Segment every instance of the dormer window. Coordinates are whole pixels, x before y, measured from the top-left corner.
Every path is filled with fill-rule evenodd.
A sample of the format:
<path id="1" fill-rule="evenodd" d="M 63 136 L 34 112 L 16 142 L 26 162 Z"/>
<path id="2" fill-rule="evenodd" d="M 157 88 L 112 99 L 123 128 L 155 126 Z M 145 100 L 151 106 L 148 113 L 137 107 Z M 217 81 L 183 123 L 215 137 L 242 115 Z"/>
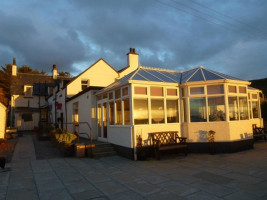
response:
<path id="1" fill-rule="evenodd" d="M 24 88 L 24 94 L 25 96 L 23 97 L 32 97 L 33 86 L 29 85 L 25 85 Z"/>
<path id="2" fill-rule="evenodd" d="M 89 80 L 81 80 L 81 89 L 84 90 L 89 86 Z"/>

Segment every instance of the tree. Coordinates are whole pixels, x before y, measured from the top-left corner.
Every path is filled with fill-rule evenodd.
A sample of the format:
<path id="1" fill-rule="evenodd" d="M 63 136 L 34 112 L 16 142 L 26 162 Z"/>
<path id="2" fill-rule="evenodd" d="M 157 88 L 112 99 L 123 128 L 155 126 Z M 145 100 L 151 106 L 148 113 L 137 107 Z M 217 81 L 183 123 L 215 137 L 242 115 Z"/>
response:
<path id="1" fill-rule="evenodd" d="M 66 77 L 71 77 L 69 72 L 67 72 L 61 71 L 60 73 L 59 71 L 59 76 Z"/>
<path id="2" fill-rule="evenodd" d="M 24 65 L 18 68 L 18 72 L 23 73 L 38 74 L 42 74 L 37 70 L 33 70 L 30 66 Z"/>
<path id="3" fill-rule="evenodd" d="M 12 65 L 10 64 L 6 64 L 5 67 L 1 66 L 0 73 L 0 88 L 2 88 L 4 93 L 4 97 L 8 99 L 10 99 L 11 94 L 10 91 L 11 79 L 12 69 Z"/>

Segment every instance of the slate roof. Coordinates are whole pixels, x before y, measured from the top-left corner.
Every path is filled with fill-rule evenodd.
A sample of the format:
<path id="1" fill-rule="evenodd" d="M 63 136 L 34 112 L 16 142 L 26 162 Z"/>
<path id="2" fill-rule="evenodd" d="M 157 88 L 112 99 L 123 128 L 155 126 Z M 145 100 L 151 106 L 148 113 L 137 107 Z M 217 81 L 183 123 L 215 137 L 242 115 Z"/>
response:
<path id="1" fill-rule="evenodd" d="M 11 89 L 11 94 L 15 94 L 22 95 L 24 91 L 24 85 L 33 85 L 36 83 L 54 83 L 52 76 L 49 76 L 37 74 L 36 74 L 18 73 L 17 72 L 17 76 L 12 76 Z"/>
<path id="2" fill-rule="evenodd" d="M 183 72 L 158 68 L 144 67 L 140 67 L 134 71 L 113 83 L 102 90 L 100 91 L 106 91 L 111 89 L 112 88 L 118 87 L 129 82 L 130 80 L 149 81 L 167 83 L 174 83 L 181 84 L 191 82 L 201 81 L 220 80 L 237 80 L 242 81 L 241 79 L 237 78 L 224 74 L 202 67 L 204 66 L 199 66 L 199 67 L 188 70 Z"/>

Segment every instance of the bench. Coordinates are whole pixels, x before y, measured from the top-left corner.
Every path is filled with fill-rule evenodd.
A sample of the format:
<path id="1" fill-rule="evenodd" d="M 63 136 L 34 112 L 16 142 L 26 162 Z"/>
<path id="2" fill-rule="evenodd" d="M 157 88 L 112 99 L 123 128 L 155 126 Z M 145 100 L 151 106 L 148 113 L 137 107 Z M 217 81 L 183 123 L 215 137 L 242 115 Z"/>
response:
<path id="1" fill-rule="evenodd" d="M 152 141 L 153 146 L 155 151 L 155 155 L 160 161 L 160 155 L 162 151 L 170 150 L 175 149 L 181 149 L 183 150 L 185 155 L 187 155 L 187 145 L 186 140 L 187 138 L 179 136 L 177 131 L 170 131 L 166 132 L 156 132 L 150 133 L 150 134 Z"/>
<path id="2" fill-rule="evenodd" d="M 266 138 L 266 132 L 265 134 L 264 128 L 257 127 L 256 125 L 253 125 L 253 138 L 256 139 L 264 139 L 266 141 L 267 136 Z"/>

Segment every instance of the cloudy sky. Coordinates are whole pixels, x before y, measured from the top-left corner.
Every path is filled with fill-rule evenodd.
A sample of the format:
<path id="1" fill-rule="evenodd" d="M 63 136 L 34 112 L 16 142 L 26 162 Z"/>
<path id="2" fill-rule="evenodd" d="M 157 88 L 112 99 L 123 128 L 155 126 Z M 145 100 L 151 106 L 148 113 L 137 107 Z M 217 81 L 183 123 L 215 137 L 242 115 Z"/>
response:
<path id="1" fill-rule="evenodd" d="M 267 0 L 226 0 L 222 1 L 212 0 L 47 0 L 43 1 L 35 0 L 1 0 L 0 13 L 0 65 L 11 63 L 14 56 L 16 57 L 18 66 L 28 65 L 35 69 L 44 70 L 50 75 L 53 63 L 58 65 L 59 71 L 69 71 L 72 75 L 76 75 L 88 67 L 100 58 L 104 59 L 113 67 L 118 70 L 126 66 L 127 54 L 130 47 L 135 48 L 139 56 L 140 65 L 144 66 L 157 67 L 180 70 L 184 70 L 202 65 L 207 68 L 211 69 L 247 80 L 267 77 Z"/>

